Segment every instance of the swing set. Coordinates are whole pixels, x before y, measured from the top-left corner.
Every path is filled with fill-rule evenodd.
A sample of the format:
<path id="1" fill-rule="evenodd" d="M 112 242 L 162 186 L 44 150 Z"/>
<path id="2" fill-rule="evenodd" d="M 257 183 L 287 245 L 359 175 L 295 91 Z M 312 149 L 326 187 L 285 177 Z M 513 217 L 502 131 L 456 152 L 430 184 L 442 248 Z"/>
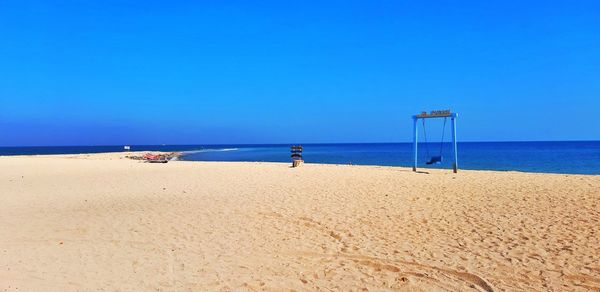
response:
<path id="1" fill-rule="evenodd" d="M 453 159 L 454 160 L 452 166 L 454 173 L 457 173 L 458 167 L 456 132 L 456 120 L 458 116 L 458 113 L 453 113 L 449 110 L 437 110 L 429 113 L 425 112 L 413 116 L 413 148 L 414 160 L 413 171 L 417 171 L 418 157 L 418 121 L 421 120 L 422 124 L 425 146 L 428 159 L 426 165 L 441 164 L 443 160 L 443 151 L 445 130 L 448 118 L 450 118 L 451 122 L 452 137 Z M 444 119 L 441 141 L 440 139 L 439 155 L 432 156 L 430 153 L 429 144 L 427 138 L 426 124 L 425 119 L 442 118 Z"/>

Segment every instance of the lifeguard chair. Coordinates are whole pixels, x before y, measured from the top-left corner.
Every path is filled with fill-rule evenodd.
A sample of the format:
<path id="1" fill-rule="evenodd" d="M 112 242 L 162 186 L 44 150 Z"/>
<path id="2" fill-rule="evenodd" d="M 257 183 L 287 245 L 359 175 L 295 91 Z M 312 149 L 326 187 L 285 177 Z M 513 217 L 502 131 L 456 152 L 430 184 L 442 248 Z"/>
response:
<path id="1" fill-rule="evenodd" d="M 291 151 L 292 167 L 296 167 L 303 163 L 304 162 L 302 156 L 303 147 L 300 145 L 293 145 L 295 146 L 291 146 Z"/>

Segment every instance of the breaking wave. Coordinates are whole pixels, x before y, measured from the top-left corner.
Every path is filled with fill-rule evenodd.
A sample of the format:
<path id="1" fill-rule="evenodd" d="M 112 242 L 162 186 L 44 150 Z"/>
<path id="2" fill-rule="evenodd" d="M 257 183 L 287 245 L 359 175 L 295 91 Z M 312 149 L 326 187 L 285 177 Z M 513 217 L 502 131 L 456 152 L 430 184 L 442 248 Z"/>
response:
<path id="1" fill-rule="evenodd" d="M 237 148 L 223 148 L 219 149 L 204 149 L 187 151 L 183 151 L 182 154 L 185 155 L 200 153 L 213 152 L 220 152 L 235 151 L 240 150 Z"/>

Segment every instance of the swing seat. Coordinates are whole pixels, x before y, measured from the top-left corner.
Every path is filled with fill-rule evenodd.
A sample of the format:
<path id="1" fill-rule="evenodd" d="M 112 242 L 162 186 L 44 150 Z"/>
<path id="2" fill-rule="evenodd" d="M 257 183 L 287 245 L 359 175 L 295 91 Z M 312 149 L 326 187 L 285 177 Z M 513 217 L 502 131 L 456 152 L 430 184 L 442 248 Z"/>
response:
<path id="1" fill-rule="evenodd" d="M 428 162 L 426 162 L 427 165 L 436 164 L 440 164 L 442 161 L 442 156 L 432 156 Z"/>

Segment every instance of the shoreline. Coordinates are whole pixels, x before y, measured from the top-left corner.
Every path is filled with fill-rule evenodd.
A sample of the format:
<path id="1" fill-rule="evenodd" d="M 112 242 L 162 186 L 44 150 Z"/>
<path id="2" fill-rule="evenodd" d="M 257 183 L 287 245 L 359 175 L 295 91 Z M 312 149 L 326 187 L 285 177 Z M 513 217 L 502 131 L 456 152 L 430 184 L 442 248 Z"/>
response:
<path id="1" fill-rule="evenodd" d="M 177 153 L 177 156 L 169 159 L 169 162 L 202 163 L 247 163 L 272 164 L 291 165 L 291 159 L 290 162 L 265 161 L 230 161 L 208 160 L 186 160 L 180 158 L 187 155 L 185 151 L 124 151 L 120 152 L 101 152 L 87 153 L 65 154 L 37 154 L 15 155 L 0 155 L 0 158 L 7 157 L 49 157 L 80 158 L 85 157 L 98 156 L 105 160 L 107 154 L 112 159 L 124 159 L 129 155 L 142 155 L 147 153 L 158 154 L 164 154 L 164 155 Z M 484 172 L 507 173 L 537 174 L 544 175 L 588 176 L 600 176 L 600 174 L 574 173 L 548 172 L 539 172 L 515 170 L 500 170 L 478 169 L 459 169 L 459 174 L 462 172 Z M 370 164 L 350 164 L 328 163 L 314 163 L 305 161 L 304 165 L 341 166 L 365 167 L 400 169 L 407 169 L 412 171 L 412 167 L 408 166 L 397 166 Z M 442 172 L 447 171 L 452 172 L 452 168 L 432 168 L 422 167 L 417 169 L 417 172 Z"/>

